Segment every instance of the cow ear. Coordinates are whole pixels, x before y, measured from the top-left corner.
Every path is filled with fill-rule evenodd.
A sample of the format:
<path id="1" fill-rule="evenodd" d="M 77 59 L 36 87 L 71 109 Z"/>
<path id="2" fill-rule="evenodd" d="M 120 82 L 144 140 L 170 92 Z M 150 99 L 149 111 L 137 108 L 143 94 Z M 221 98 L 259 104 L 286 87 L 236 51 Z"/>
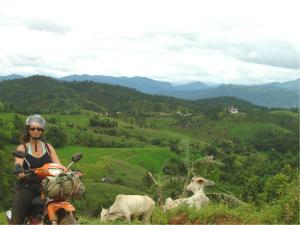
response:
<path id="1" fill-rule="evenodd" d="M 202 184 L 206 181 L 203 180 L 205 179 L 199 178 L 197 179 L 197 183 Z"/>

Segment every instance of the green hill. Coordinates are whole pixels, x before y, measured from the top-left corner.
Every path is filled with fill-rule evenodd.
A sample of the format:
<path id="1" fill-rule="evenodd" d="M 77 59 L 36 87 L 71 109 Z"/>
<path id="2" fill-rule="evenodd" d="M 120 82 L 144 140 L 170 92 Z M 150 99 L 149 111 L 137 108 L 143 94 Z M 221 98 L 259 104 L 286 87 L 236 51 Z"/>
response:
<path id="1" fill-rule="evenodd" d="M 2 81 L 0 84 L 0 100 L 4 105 L 6 111 L 16 111 L 24 113 L 30 113 L 34 112 L 47 113 L 59 112 L 67 114 L 77 114 L 82 109 L 90 110 L 98 112 L 128 112 L 132 113 L 141 112 L 166 111 L 174 111 L 189 107 L 191 109 L 195 108 L 192 104 L 187 101 L 179 100 L 171 97 L 153 96 L 141 93 L 131 89 L 119 86 L 110 85 L 91 82 L 66 82 L 60 81 L 44 76 L 33 76 L 28 78 L 13 80 Z"/>
<path id="2" fill-rule="evenodd" d="M 205 190 L 213 204 L 200 211 L 181 209 L 164 214 L 157 206 L 153 219 L 154 223 L 170 223 L 173 217 L 187 214 L 186 223 L 205 221 L 209 223 L 219 223 L 220 217 L 224 222 L 241 223 L 294 223 L 298 221 L 299 199 L 297 189 L 299 153 L 299 114 L 298 110 L 269 109 L 258 107 L 236 98 L 226 97 L 194 101 L 187 101 L 170 98 L 142 94 L 133 90 L 116 86 L 96 84 L 91 82 L 74 82 L 66 83 L 45 77 L 38 76 L 14 81 L 2 81 L 0 85 L 0 160 L 0 210 L 5 210 L 10 207 L 13 195 L 12 189 L 15 178 L 12 174 L 13 158 L 10 153 L 19 143 L 19 138 L 23 131 L 24 120 L 29 113 L 38 112 L 47 119 L 46 141 L 54 145 L 61 160 L 66 165 L 74 153 L 83 152 L 84 158 L 73 167 L 84 174 L 83 180 L 87 188 L 86 199 L 74 201 L 80 217 L 87 223 L 95 222 L 90 217 L 98 217 L 101 207 L 109 207 L 117 194 L 147 194 L 157 200 L 158 190 L 146 171 L 150 171 L 160 184 L 164 199 L 168 197 L 176 198 L 181 194 L 184 180 L 188 173 L 202 176 L 214 181 L 216 185 Z M 229 204 L 226 199 L 219 199 L 220 193 L 227 196 L 234 196 L 247 204 L 249 211 L 242 207 Z M 239 113 L 231 114 L 228 110 L 229 106 L 238 107 Z M 0 213 L 0 224 L 4 215 Z"/>
<path id="3" fill-rule="evenodd" d="M 295 107 L 299 106 L 299 79 L 294 81 L 289 84 L 275 84 L 255 85 L 251 86 L 237 85 L 228 84 L 230 85 L 221 85 L 217 87 L 213 88 L 197 90 L 187 91 L 167 91 L 163 94 L 173 96 L 180 98 L 189 99 L 200 99 L 217 97 L 226 96 L 233 96 L 240 99 L 243 99 L 254 104 L 267 107 L 274 108 L 274 107 L 287 108 Z"/>
<path id="4" fill-rule="evenodd" d="M 225 106 L 236 105 L 240 106 L 243 111 L 253 107 L 253 105 L 244 101 L 232 97 L 226 98 L 227 97 L 215 98 L 214 100 L 192 101 L 183 100 L 170 97 L 144 94 L 135 90 L 119 86 L 96 83 L 88 81 L 82 82 L 67 82 L 56 80 L 52 78 L 44 76 L 30 76 L 32 77 L 14 80 L 7 80 L 0 82 L 0 100 L 1 104 L 0 110 L 9 112 L 32 113 L 36 112 L 43 113 L 79 114 L 82 110 L 86 110 L 98 112 L 107 112 L 114 113 L 118 112 L 129 113 L 173 112 L 198 112 L 202 110 L 205 112 L 216 104 Z"/>

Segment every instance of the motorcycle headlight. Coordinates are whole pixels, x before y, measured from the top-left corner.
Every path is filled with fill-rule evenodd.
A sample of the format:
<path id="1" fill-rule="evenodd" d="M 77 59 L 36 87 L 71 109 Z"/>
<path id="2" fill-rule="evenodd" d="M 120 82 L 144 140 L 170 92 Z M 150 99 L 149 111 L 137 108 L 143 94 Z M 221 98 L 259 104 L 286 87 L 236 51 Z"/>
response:
<path id="1" fill-rule="evenodd" d="M 55 168 L 51 168 L 50 170 L 49 168 L 49 173 L 54 176 L 59 175 L 61 173 L 63 173 L 63 169 Z"/>

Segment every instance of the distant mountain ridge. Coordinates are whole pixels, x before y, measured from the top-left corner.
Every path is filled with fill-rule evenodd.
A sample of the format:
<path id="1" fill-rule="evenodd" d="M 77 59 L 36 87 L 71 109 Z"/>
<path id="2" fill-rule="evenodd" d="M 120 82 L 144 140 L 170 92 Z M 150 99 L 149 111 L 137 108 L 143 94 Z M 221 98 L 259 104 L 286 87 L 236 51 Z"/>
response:
<path id="1" fill-rule="evenodd" d="M 169 82 L 159 81 L 144 77 L 116 77 L 101 75 L 72 75 L 64 77 L 59 79 L 66 81 L 84 81 L 88 80 L 100 83 L 104 83 L 118 85 L 136 89 L 142 92 L 150 94 L 158 94 L 163 93 L 167 91 L 176 91 L 191 90 L 195 90 L 206 89 L 214 86 L 207 85 L 199 81 L 181 85 L 173 85 Z"/>
<path id="2" fill-rule="evenodd" d="M 0 76 L 0 81 L 7 80 L 11 80 L 24 78 L 24 76 L 13 74 L 12 75 L 2 76 Z"/>
<path id="3" fill-rule="evenodd" d="M 299 92 L 300 86 L 300 79 L 296 79 L 298 80 L 284 82 L 282 83 L 276 82 L 264 84 L 261 86 L 265 86 L 269 87 L 271 86 L 281 88 L 287 89 L 294 90 Z"/>
<path id="4" fill-rule="evenodd" d="M 222 85 L 215 88 L 193 91 L 187 91 L 167 92 L 164 94 L 176 97 L 181 98 L 192 100 L 204 99 L 208 98 L 226 96 L 230 96 L 245 100 L 254 104 L 261 106 L 273 107 L 277 108 L 282 108 L 299 107 L 299 91 L 289 89 L 280 87 L 263 85 L 252 86 L 230 85 Z"/>
<path id="5" fill-rule="evenodd" d="M 300 85 L 300 79 L 281 83 L 277 82 L 269 83 L 258 85 L 232 85 L 234 84 L 210 85 L 206 84 L 199 81 L 181 85 L 174 85 L 168 82 L 159 81 L 144 77 L 117 77 L 101 75 L 91 75 L 86 74 L 82 75 L 72 75 L 60 78 L 59 80 L 68 81 L 92 81 L 97 83 L 101 83 L 124 86 L 149 94 L 171 96 L 184 99 L 193 100 L 226 96 L 231 96 L 245 100 L 257 105 L 271 107 L 288 108 L 296 106 L 299 107 Z M 22 78 L 20 75 L 12 75 L 10 76 L 0 77 L 0 81 L 2 80 Z"/>
<path id="6" fill-rule="evenodd" d="M 173 90 L 173 86 L 170 83 L 166 82 L 158 81 L 144 77 L 116 77 L 100 75 L 72 75 L 61 78 L 61 80 L 68 81 L 93 81 L 99 83 L 104 83 L 123 86 L 136 89 L 145 93 L 154 94 L 155 94 L 162 91 L 169 90 Z"/>
<path id="7" fill-rule="evenodd" d="M 257 105 L 271 107 L 288 108 L 296 106 L 299 106 L 300 84 L 300 79 L 281 83 L 277 82 L 258 85 L 239 85 L 227 84 L 211 86 L 198 81 L 183 85 L 172 85 L 171 83 L 153 80 L 148 78 L 140 77 L 135 77 L 131 78 L 127 77 L 120 77 L 81 75 L 73 75 L 62 78 L 64 80 L 69 81 L 76 80 L 78 81 L 87 80 L 104 83 L 114 84 L 134 88 L 144 93 L 171 96 L 184 99 L 193 100 L 226 96 L 231 96 L 245 100 Z"/>

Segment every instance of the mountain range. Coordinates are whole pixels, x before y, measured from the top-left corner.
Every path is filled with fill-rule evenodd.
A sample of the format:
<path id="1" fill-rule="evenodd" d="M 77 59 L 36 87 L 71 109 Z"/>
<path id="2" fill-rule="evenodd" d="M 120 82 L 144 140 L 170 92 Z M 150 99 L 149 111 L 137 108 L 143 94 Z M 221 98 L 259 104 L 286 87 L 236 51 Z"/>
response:
<path id="1" fill-rule="evenodd" d="M 92 81 L 98 83 L 103 83 L 124 86 L 149 94 L 171 96 L 184 99 L 191 100 L 203 99 L 216 97 L 229 96 L 239 98 L 260 106 L 286 108 L 295 107 L 299 107 L 300 85 L 300 79 L 281 83 L 277 82 L 269 83 L 258 85 L 245 85 L 223 84 L 206 84 L 199 81 L 181 85 L 175 85 L 168 82 L 159 81 L 143 77 L 118 77 L 99 75 L 89 75 L 85 74 L 83 75 L 72 75 L 59 78 L 59 80 L 68 81 Z M 0 76 L 0 80 L 18 79 L 23 77 L 19 75 L 12 75 L 8 76 Z"/>
<path id="2" fill-rule="evenodd" d="M 104 113 L 115 113 L 120 112 L 131 115 L 155 113 L 170 113 L 187 112 L 192 113 L 201 112 L 210 116 L 230 106 L 238 107 L 241 111 L 245 112 L 260 108 L 246 101 L 232 97 L 222 97 L 193 101 L 181 99 L 173 97 L 158 95 L 151 95 L 129 88 L 117 85 L 105 84 L 88 81 L 76 82 L 64 81 L 45 76 L 31 76 L 23 79 L 7 80 L 0 82 L 0 111 L 7 112 L 17 112 L 25 114 L 40 113 L 51 113 L 78 114 L 81 110 L 85 110 Z"/>

